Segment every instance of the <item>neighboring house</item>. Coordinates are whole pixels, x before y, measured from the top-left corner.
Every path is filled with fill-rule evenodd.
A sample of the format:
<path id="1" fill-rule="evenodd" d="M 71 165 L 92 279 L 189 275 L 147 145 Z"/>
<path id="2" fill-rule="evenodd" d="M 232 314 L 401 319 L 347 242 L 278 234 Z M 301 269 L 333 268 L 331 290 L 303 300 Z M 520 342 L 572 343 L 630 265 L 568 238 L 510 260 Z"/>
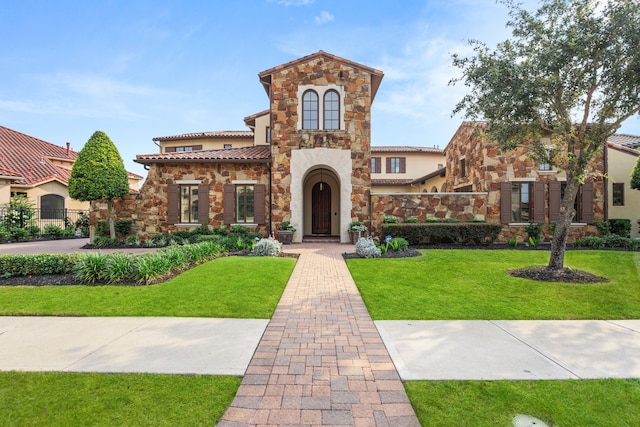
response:
<path id="1" fill-rule="evenodd" d="M 640 217 L 640 190 L 632 189 L 630 185 L 632 171 L 637 162 L 640 152 L 636 148 L 640 148 L 640 136 L 617 134 L 609 138 L 606 157 L 607 161 L 607 190 L 608 194 L 607 217 L 611 219 L 629 219 L 631 223 L 631 237 L 640 237 L 640 233 L 638 221 Z"/>
<path id="2" fill-rule="evenodd" d="M 387 146 L 371 146 L 371 183 L 373 192 L 441 192 L 445 179 L 445 159 L 443 150 L 435 147 Z M 442 178 L 437 181 L 437 177 Z"/>
<path id="3" fill-rule="evenodd" d="M 383 76 L 383 72 L 319 50 L 313 54 L 261 72 L 259 78 L 269 101 L 269 109 L 244 119 L 251 132 L 209 132 L 153 138 L 160 147 L 160 153 L 137 156 L 135 161 L 144 165 L 149 172 L 139 195 L 128 197 L 118 208 L 119 215 L 133 218 L 136 231 L 144 238 L 152 234 L 191 228 L 202 224 L 210 226 L 239 224 L 269 235 L 276 233 L 281 223 L 286 221 L 298 228 L 293 240 L 300 242 L 305 235 L 336 236 L 343 242 L 349 241 L 347 229 L 350 222 L 356 220 L 369 223 L 371 212 L 371 145 L 370 124 L 371 106 Z"/>
<path id="4" fill-rule="evenodd" d="M 49 215 L 56 216 L 55 211 L 66 209 L 88 211 L 89 203 L 75 200 L 69 197 L 67 186 L 73 164 L 77 156 L 77 152 L 71 150 L 69 142 L 64 148 L 2 126 L 0 126 L 0 208 L 8 206 L 11 196 L 18 194 L 25 195 L 40 212 L 41 219 Z M 131 188 L 137 188 L 141 176 L 129 172 L 129 180 Z"/>

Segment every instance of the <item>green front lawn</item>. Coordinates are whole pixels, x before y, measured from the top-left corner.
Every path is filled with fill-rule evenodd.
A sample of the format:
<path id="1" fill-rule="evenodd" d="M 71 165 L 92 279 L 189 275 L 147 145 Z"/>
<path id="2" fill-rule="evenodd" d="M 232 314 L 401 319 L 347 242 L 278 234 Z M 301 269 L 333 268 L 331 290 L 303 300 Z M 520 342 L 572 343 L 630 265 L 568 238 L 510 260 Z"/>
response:
<path id="1" fill-rule="evenodd" d="M 405 383 L 405 387 L 420 421 L 423 426 L 470 426 L 477 427 L 512 426 L 513 417 L 520 414 L 536 417 L 551 426 L 576 427 L 592 426 L 607 427 L 636 426 L 640 417 L 640 380 L 610 379 L 597 380 L 531 381 L 413 381 Z"/>
<path id="2" fill-rule="evenodd" d="M 1 372 L 0 377 L 0 425 L 5 426 L 206 426 L 214 426 L 231 402 L 241 382 L 241 377 L 188 375 L 126 374 Z"/>
<path id="3" fill-rule="evenodd" d="M 164 283 L 148 286 L 54 286 L 32 287 L 0 287 L 0 315 L 107 316 L 160 316 L 183 317 L 248 318 L 271 318 L 296 262 L 294 258 L 250 257 L 231 256 L 219 258 L 191 269 Z"/>
<path id="4" fill-rule="evenodd" d="M 547 264 L 549 255 L 547 251 L 499 250 L 424 250 L 421 257 L 392 259 L 348 259 L 347 264 L 369 311 L 374 320 L 389 320 L 508 319 L 522 320 L 535 319 L 632 319 L 640 317 L 640 254 L 635 252 L 611 251 L 567 251 L 565 265 L 609 278 L 611 282 L 596 284 L 576 284 L 541 282 L 508 276 L 507 270 Z"/>

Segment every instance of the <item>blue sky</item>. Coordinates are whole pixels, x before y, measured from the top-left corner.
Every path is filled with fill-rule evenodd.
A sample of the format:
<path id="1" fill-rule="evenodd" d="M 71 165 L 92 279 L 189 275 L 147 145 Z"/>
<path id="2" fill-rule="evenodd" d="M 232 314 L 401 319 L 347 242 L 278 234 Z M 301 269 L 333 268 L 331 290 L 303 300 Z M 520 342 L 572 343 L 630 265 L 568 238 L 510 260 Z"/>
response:
<path id="1" fill-rule="evenodd" d="M 257 77 L 259 72 L 320 50 L 384 71 L 385 75 L 372 108 L 372 144 L 377 145 L 413 145 L 445 147 L 463 118 L 450 116 L 454 105 L 466 92 L 463 86 L 450 87 L 447 83 L 457 72 L 451 65 L 451 53 L 469 54 L 467 39 L 478 39 L 492 45 L 508 37 L 506 9 L 492 0 L 379 0 L 247 0 L 223 1 L 131 0 L 94 1 L 0 0 L 0 40 L 0 125 L 64 146 L 66 141 L 78 152 L 96 129 L 106 132 L 117 146 L 128 170 L 146 176 L 143 167 L 133 162 L 135 155 L 158 152 L 151 138 L 190 132 L 246 129 L 242 118 L 268 108 L 268 99 Z M 640 134 L 640 120 L 632 117 L 619 132 Z M 535 0 L 524 1 L 532 9 L 536 7 Z"/>

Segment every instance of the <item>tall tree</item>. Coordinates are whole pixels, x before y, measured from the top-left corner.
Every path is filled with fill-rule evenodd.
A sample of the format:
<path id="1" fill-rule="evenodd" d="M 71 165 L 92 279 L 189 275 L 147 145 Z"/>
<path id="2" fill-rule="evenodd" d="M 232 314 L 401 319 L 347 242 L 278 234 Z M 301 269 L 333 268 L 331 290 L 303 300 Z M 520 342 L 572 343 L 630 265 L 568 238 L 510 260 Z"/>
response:
<path id="1" fill-rule="evenodd" d="M 638 157 L 638 159 L 634 168 L 632 172 L 631 179 L 631 188 L 635 189 L 640 190 L 640 157 Z"/>
<path id="2" fill-rule="evenodd" d="M 83 147 L 74 163 L 68 185 L 70 197 L 82 201 L 93 201 L 103 199 L 107 200 L 110 236 L 113 240 L 116 236 L 113 214 L 113 198 L 129 195 L 128 175 L 124 166 L 123 161 L 116 147 L 110 139 L 104 132 L 96 131 Z"/>
<path id="3" fill-rule="evenodd" d="M 610 0 L 601 2 L 590 0 L 543 0 L 537 12 L 528 12 L 512 0 L 501 0 L 509 9 L 510 19 L 506 26 L 512 29 L 512 37 L 491 49 L 477 39 L 469 41 L 475 54 L 466 58 L 454 53 L 453 62 L 461 71 L 461 77 L 452 80 L 451 84 L 462 83 L 469 87 L 469 93 L 455 106 L 454 113 L 463 112 L 467 118 L 487 120 L 487 134 L 504 150 L 526 145 L 532 158 L 558 167 L 566 172 L 567 182 L 552 243 L 549 270 L 561 270 L 564 266 L 564 256 L 570 224 L 575 213 L 574 204 L 581 183 L 590 178 L 589 163 L 605 148 L 608 139 L 624 121 L 640 112 L 640 2 L 636 0 Z"/>

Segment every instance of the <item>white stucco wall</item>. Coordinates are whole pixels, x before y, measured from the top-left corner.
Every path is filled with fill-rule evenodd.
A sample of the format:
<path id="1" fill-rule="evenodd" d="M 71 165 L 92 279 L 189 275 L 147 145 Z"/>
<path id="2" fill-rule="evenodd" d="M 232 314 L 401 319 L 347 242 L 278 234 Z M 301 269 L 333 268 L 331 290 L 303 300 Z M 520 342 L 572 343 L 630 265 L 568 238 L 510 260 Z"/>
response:
<path id="1" fill-rule="evenodd" d="M 351 199 L 352 187 L 351 183 L 352 167 L 351 152 L 349 150 L 322 148 L 309 149 L 293 150 L 291 160 L 291 222 L 300 230 L 305 230 L 306 225 L 304 215 L 304 182 L 308 173 L 320 167 L 331 170 L 337 176 L 339 187 L 334 190 L 339 192 L 339 229 L 340 241 L 344 243 L 350 242 L 347 230 L 348 226 L 351 221 Z M 301 242 L 304 232 L 294 234 L 294 242 Z"/>

